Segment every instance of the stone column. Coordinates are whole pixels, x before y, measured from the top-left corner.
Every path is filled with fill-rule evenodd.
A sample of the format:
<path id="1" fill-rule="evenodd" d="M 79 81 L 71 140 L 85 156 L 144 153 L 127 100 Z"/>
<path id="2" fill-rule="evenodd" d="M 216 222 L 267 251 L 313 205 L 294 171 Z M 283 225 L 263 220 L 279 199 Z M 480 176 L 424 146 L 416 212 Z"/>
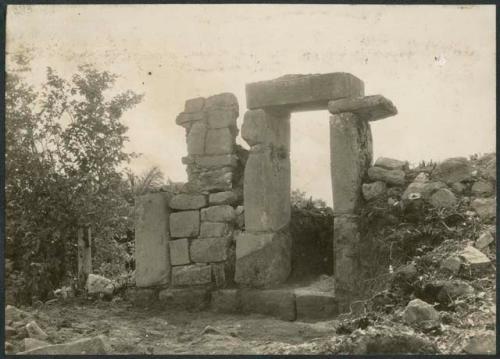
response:
<path id="1" fill-rule="evenodd" d="M 289 276 L 291 269 L 291 241 L 288 231 L 291 213 L 290 204 L 290 115 L 288 111 L 275 111 L 259 109 L 246 111 L 242 129 L 242 136 L 251 147 L 244 174 L 244 202 L 245 228 L 246 232 L 239 235 L 236 240 L 236 268 L 235 281 L 240 284 L 255 287 L 267 287 L 284 282 Z"/>
<path id="2" fill-rule="evenodd" d="M 339 310 L 344 311 L 349 310 L 349 305 L 352 299 L 359 294 L 356 287 L 362 278 L 359 277 L 361 254 L 359 250 L 360 239 L 359 219 L 358 214 L 363 201 L 361 193 L 362 183 L 372 162 L 373 154 L 371 131 L 369 121 L 378 120 L 396 114 L 397 110 L 390 101 L 379 95 L 362 97 L 341 99 L 329 102 L 328 108 L 332 115 L 330 121 L 331 169 L 334 210 L 334 268 L 336 297 L 339 302 Z"/>

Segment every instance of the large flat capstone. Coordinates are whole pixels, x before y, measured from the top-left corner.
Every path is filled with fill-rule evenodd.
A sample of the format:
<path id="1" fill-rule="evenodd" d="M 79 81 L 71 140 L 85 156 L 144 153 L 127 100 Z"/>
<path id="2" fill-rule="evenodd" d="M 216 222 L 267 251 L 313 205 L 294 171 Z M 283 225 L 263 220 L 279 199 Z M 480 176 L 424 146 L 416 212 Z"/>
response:
<path id="1" fill-rule="evenodd" d="M 167 283 L 170 275 L 169 236 L 169 214 L 170 212 L 168 204 L 172 195 L 165 192 L 147 194 L 136 198 L 135 211 L 135 238 L 136 286 L 143 287 L 165 284 Z"/>
<path id="2" fill-rule="evenodd" d="M 359 79 L 350 73 L 338 73 L 299 75 L 286 75 L 273 80 L 251 83 L 246 85 L 246 97 L 247 107 L 250 109 L 285 106 L 292 111 L 296 111 L 326 109 L 329 101 L 347 97 L 358 97 L 364 95 L 364 83 Z"/>

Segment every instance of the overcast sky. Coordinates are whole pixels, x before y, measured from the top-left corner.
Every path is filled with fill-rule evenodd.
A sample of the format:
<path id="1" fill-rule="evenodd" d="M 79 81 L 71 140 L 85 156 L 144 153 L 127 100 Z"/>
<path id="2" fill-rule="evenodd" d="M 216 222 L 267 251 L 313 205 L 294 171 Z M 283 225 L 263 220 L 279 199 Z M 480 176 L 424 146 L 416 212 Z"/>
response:
<path id="1" fill-rule="evenodd" d="M 129 149 L 144 154 L 131 165 L 138 172 L 157 164 L 173 181 L 184 181 L 187 177 L 180 158 L 186 154 L 184 129 L 174 123 L 187 98 L 233 91 L 240 105 L 239 127 L 246 108 L 244 87 L 246 83 L 274 78 L 292 73 L 350 72 L 364 81 L 366 95 L 381 94 L 393 101 L 399 111 L 399 115 L 372 124 L 375 157 L 384 156 L 416 162 L 495 151 L 495 6 L 370 6 L 348 5 L 65 5 L 9 6 L 7 20 L 7 52 L 23 46 L 36 50 L 31 79 L 36 84 L 43 79 L 46 67 L 51 66 L 64 75 L 71 75 L 79 64 L 91 63 L 121 75 L 117 86 L 146 94 L 144 101 L 123 117 L 129 128 Z M 292 185 L 331 203 L 328 111 L 292 114 Z"/>

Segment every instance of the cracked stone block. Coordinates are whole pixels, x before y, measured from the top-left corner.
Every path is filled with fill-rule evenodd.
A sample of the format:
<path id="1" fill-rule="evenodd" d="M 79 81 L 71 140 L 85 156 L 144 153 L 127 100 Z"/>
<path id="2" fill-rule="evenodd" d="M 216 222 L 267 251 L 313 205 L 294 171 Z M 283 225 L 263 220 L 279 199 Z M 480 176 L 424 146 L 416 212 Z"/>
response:
<path id="1" fill-rule="evenodd" d="M 137 197 L 135 204 L 135 237 L 136 287 L 146 287 L 155 285 L 168 284 L 170 273 L 170 262 L 168 242 L 170 238 L 169 231 L 169 218 L 170 210 L 168 204 L 172 195 L 163 191 L 158 193 L 152 193 Z"/>
<path id="2" fill-rule="evenodd" d="M 190 249 L 191 258 L 193 262 L 200 263 L 218 262 L 225 261 L 228 257 L 228 249 L 231 242 L 231 238 L 225 237 L 220 237 L 218 238 L 203 238 L 197 239 L 192 241 Z"/>
<path id="3" fill-rule="evenodd" d="M 234 208 L 229 205 L 215 205 L 217 206 L 212 206 L 201 210 L 201 220 L 211 222 L 232 222 L 235 220 L 236 216 Z"/>
<path id="4" fill-rule="evenodd" d="M 391 101 L 380 95 L 348 98 L 344 98 L 328 102 L 328 110 L 333 114 L 348 113 L 352 113 L 362 120 L 367 121 L 374 121 L 386 118 L 397 114 L 397 110 Z"/>
<path id="5" fill-rule="evenodd" d="M 208 130 L 206 137 L 205 150 L 206 154 L 210 155 L 214 155 L 229 154 L 233 152 L 233 148 L 235 143 L 235 137 L 229 128 L 223 128 L 219 129 L 212 129 Z"/>
<path id="6" fill-rule="evenodd" d="M 185 286 L 202 285 L 211 283 L 211 278 L 212 274 L 210 265 L 198 264 L 194 264 L 192 265 L 180 266 L 176 266 L 172 268 L 172 284 L 175 286 Z"/>
<path id="7" fill-rule="evenodd" d="M 170 206 L 172 209 L 181 210 L 199 209 L 207 205 L 207 200 L 206 196 L 202 195 L 184 194 L 177 194 L 172 198 L 170 202 Z"/>
<path id="8" fill-rule="evenodd" d="M 295 296 L 293 292 L 288 290 L 270 289 L 271 290 L 242 289 L 240 297 L 241 299 L 241 306 L 243 313 L 256 313 L 276 317 L 283 320 L 292 321 L 296 320 L 295 300 Z"/>
<path id="9" fill-rule="evenodd" d="M 202 222 L 201 224 L 200 233 L 200 237 L 206 238 L 211 237 L 222 237 L 227 235 L 231 233 L 231 226 L 224 222 Z"/>
<path id="10" fill-rule="evenodd" d="M 291 239 L 288 233 L 284 232 L 274 233 L 262 233 L 256 234 L 244 232 L 236 235 L 236 260 L 235 281 L 241 285 L 255 287 L 268 287 L 283 283 L 289 276 L 291 269 Z"/>
<path id="11" fill-rule="evenodd" d="M 207 135 L 207 127 L 202 121 L 197 123 L 193 124 L 187 135 L 187 146 L 189 155 L 203 155 L 205 152 L 205 142 Z"/>
<path id="12" fill-rule="evenodd" d="M 200 215 L 199 211 L 183 211 L 183 212 L 170 213 L 170 233 L 171 237 L 175 238 L 190 237 L 194 237 L 198 236 L 200 229 Z"/>
<path id="13" fill-rule="evenodd" d="M 246 101 L 248 109 L 254 109 L 270 107 L 285 106 L 292 111 L 326 109 L 329 101 L 346 97 L 356 97 L 364 95 L 364 85 L 361 80 L 349 73 L 331 73 L 327 74 L 293 75 L 286 75 L 273 80 L 251 83 L 246 85 Z"/>
<path id="14" fill-rule="evenodd" d="M 184 238 L 184 239 L 173 240 L 169 241 L 170 253 L 170 260 L 172 265 L 184 265 L 190 263 L 189 252 L 189 243 L 188 239 Z"/>

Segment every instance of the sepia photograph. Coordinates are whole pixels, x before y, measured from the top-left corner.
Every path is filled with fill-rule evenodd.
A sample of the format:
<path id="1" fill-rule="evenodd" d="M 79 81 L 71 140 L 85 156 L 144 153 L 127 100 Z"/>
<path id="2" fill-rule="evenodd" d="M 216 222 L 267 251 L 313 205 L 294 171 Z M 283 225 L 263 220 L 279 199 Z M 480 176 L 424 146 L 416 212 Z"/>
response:
<path id="1" fill-rule="evenodd" d="M 496 250 L 496 107 L 496 5 L 227 4 L 136 4 L 30 4 L 5 6 L 4 247 L 4 352 L 8 355 L 237 355 L 496 354 Z"/>

